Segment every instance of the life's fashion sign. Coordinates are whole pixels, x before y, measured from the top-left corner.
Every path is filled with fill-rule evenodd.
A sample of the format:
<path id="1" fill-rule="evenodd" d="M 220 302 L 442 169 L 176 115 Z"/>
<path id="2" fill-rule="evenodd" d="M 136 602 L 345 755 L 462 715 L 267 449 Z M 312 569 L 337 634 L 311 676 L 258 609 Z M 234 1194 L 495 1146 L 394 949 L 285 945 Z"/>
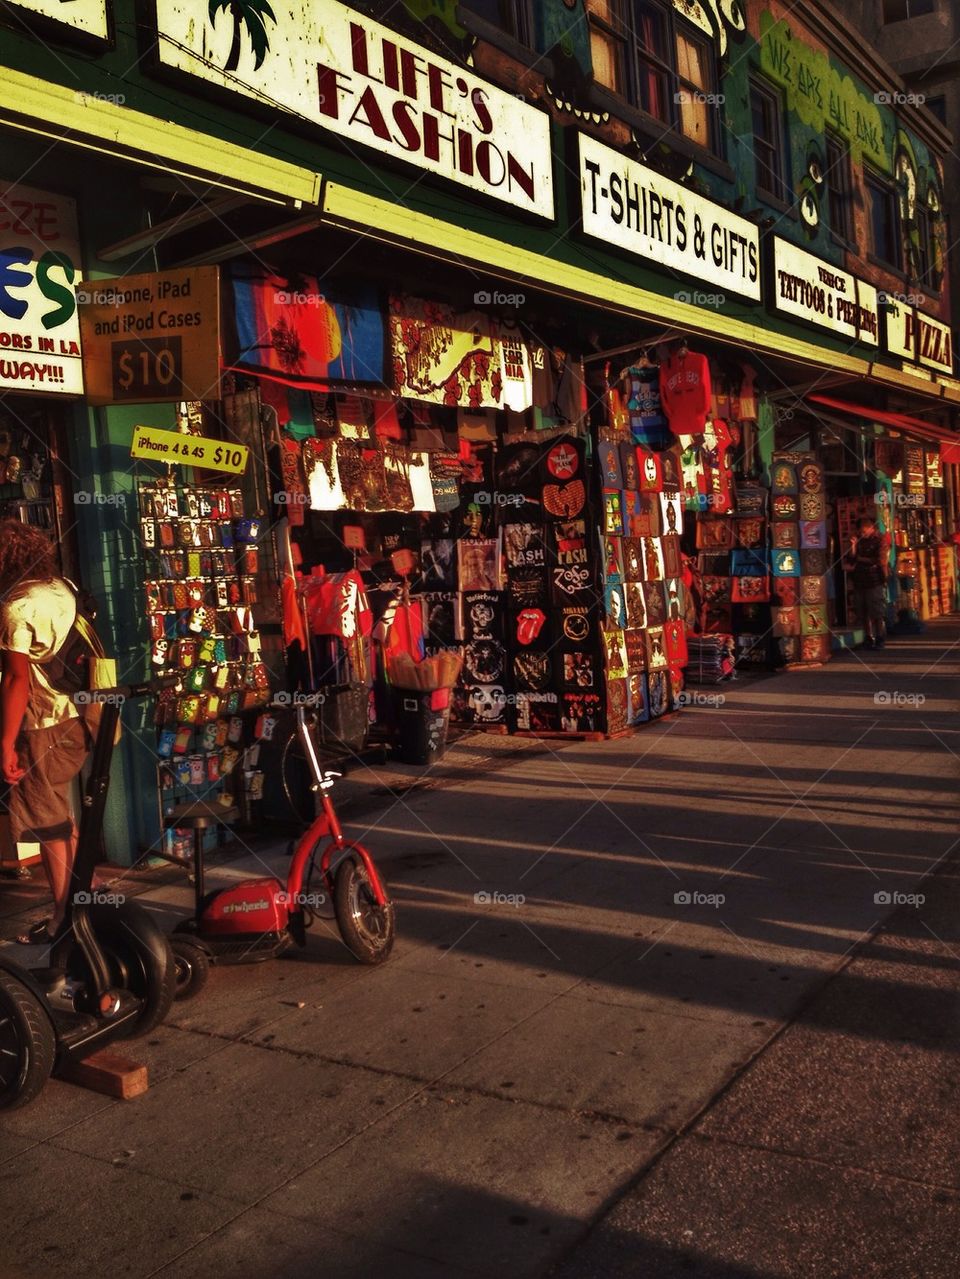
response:
<path id="1" fill-rule="evenodd" d="M 0 391 L 82 395 L 84 388 L 76 294 L 81 262 L 76 207 L 71 199 L 25 186 L 0 185 Z"/>
<path id="2" fill-rule="evenodd" d="M 242 15 L 254 5 L 211 6 L 208 0 L 156 0 L 160 62 L 223 88 L 289 110 L 353 143 L 404 161 L 524 211 L 552 220 L 554 213 L 550 128 L 547 114 L 334 0 L 304 0 L 297 5 L 263 7 L 252 17 Z"/>
<path id="3" fill-rule="evenodd" d="M 668 267 L 721 290 L 759 301 L 761 296 L 759 233 L 757 226 L 580 132 L 578 139 L 583 233 L 657 265 Z"/>
<path id="4" fill-rule="evenodd" d="M 775 236 L 773 262 L 773 307 L 776 311 L 793 316 L 838 335 L 851 338 L 872 346 L 879 346 L 879 302 L 876 288 L 839 268 Z"/>

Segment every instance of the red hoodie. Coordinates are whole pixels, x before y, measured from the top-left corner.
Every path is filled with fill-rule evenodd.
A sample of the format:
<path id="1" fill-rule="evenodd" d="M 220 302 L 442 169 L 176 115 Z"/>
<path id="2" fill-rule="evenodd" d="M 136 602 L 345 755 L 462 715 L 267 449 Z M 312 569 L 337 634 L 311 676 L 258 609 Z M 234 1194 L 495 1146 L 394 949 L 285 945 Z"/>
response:
<path id="1" fill-rule="evenodd" d="M 660 393 L 662 406 L 667 415 L 671 430 L 676 435 L 691 435 L 701 433 L 710 410 L 711 398 L 711 387 L 708 358 L 704 355 L 688 351 L 684 354 L 679 351 L 660 367 Z"/>

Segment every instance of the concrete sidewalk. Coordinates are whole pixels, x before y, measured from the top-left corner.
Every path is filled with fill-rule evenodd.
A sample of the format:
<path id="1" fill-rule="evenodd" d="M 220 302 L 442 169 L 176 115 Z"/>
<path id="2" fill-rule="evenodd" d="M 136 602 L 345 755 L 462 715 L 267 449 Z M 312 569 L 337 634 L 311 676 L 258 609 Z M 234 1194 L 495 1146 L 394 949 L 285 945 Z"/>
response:
<path id="1" fill-rule="evenodd" d="M 12 1275 L 123 1275 L 354 1276 L 539 1275 L 560 1264 L 563 1274 L 812 1276 L 955 1272 L 956 1145 L 952 1123 L 957 995 L 953 854 L 958 835 L 955 621 L 869 654 L 850 654 L 823 668 L 703 690 L 723 695 L 625 739 L 599 744 L 470 746 L 487 762 L 448 766 L 438 785 L 414 786 L 375 770 L 350 777 L 351 833 L 370 842 L 398 900 L 399 945 L 383 970 L 358 968 L 327 923 L 298 958 L 214 973 L 205 997 L 176 1007 L 168 1025 L 134 1048 L 151 1065 L 151 1091 L 136 1103 L 113 1103 L 54 1080 L 34 1107 L 0 1120 L 0 1256 Z M 165 871 L 156 887 L 140 881 L 141 900 L 169 922 L 188 907 L 188 886 Z M 280 849 L 221 867 L 223 879 L 287 865 Z M 897 911 L 896 894 L 924 894 L 927 903 Z M 3 917 L 5 936 L 21 929 L 23 913 Z M 895 1263 L 908 1217 L 914 1241 Z"/>

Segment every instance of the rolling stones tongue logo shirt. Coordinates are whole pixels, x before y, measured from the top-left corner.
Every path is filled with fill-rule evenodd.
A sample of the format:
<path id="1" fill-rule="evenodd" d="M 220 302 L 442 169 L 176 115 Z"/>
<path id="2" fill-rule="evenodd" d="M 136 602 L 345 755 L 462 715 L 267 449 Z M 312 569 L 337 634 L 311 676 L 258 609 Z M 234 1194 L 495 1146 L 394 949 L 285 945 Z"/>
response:
<path id="1" fill-rule="evenodd" d="M 539 608 L 526 608 L 517 613 L 515 632 L 518 644 L 525 646 L 532 644 L 540 635 L 546 622 L 546 614 Z"/>

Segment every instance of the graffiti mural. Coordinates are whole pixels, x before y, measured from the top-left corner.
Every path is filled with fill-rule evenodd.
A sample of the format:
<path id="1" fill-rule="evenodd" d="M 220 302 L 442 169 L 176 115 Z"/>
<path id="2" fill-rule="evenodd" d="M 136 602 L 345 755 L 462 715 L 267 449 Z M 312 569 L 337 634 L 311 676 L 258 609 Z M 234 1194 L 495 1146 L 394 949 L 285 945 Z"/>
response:
<path id="1" fill-rule="evenodd" d="M 720 59 L 726 58 L 728 50 L 728 34 L 739 40 L 746 32 L 746 23 L 743 8 L 739 0 L 673 0 L 673 8 L 706 34 L 716 39 Z"/>
<path id="2" fill-rule="evenodd" d="M 853 162 L 859 165 L 866 159 L 884 172 L 891 172 L 889 124 L 884 121 L 880 108 L 865 86 L 858 85 L 850 74 L 837 67 L 827 54 L 801 42 L 784 20 L 777 21 L 768 10 L 760 14 L 760 65 L 764 73 L 784 91 L 786 107 L 811 129 L 821 134 L 829 127 L 849 145 Z"/>

